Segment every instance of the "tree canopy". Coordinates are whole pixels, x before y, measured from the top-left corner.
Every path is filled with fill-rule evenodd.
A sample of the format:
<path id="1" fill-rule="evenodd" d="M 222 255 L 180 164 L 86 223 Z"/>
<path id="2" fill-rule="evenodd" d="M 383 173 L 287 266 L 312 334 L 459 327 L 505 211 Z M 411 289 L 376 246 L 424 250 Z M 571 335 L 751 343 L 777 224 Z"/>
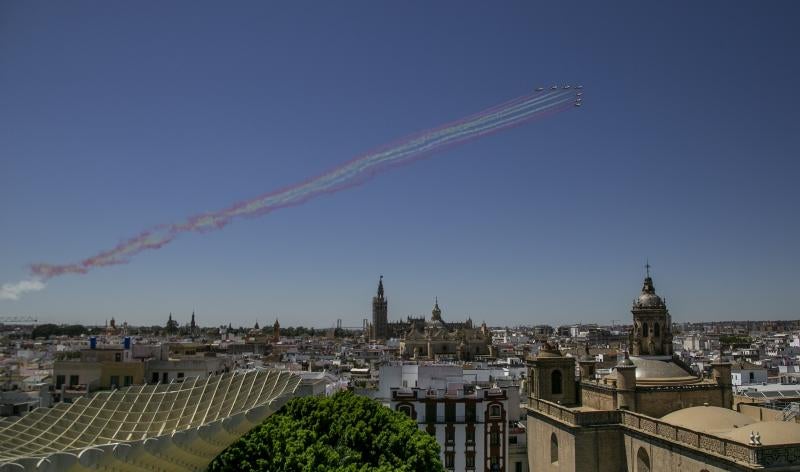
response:
<path id="1" fill-rule="evenodd" d="M 293 399 L 278 412 L 230 446 L 212 461 L 207 470 L 214 472 L 231 471 L 308 472 L 338 472 L 443 471 L 438 445 L 433 437 L 417 428 L 416 423 L 405 415 L 385 407 L 373 400 L 346 391 L 330 397 L 306 397 Z"/>

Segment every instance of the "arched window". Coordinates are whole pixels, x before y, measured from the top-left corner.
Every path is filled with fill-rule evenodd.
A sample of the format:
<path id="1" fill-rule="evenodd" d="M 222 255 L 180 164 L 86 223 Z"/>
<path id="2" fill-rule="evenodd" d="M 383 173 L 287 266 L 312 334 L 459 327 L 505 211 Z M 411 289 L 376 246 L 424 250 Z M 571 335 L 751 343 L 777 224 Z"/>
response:
<path id="1" fill-rule="evenodd" d="M 558 441 L 555 433 L 552 433 L 550 440 L 550 462 L 554 464 L 558 462 Z"/>
<path id="2" fill-rule="evenodd" d="M 647 337 L 649 335 L 649 331 L 647 322 L 643 322 L 642 327 L 642 329 L 643 337 Z"/>
<path id="3" fill-rule="evenodd" d="M 660 328 L 658 323 L 656 321 L 653 328 L 655 338 L 660 336 Z"/>
<path id="4" fill-rule="evenodd" d="M 551 374 L 551 394 L 561 394 L 563 390 L 562 387 L 562 374 L 560 370 L 554 370 Z"/>
<path id="5" fill-rule="evenodd" d="M 637 454 L 637 458 L 636 462 L 637 464 L 636 468 L 636 472 L 650 472 L 651 468 L 650 467 L 650 463 L 649 456 L 643 447 L 640 447 Z"/>
<path id="6" fill-rule="evenodd" d="M 492 405 L 490 408 L 490 417 L 493 418 L 501 418 L 502 414 L 502 411 L 500 405 Z"/>
<path id="7" fill-rule="evenodd" d="M 399 405 L 397 408 L 398 411 L 405 414 L 409 417 L 413 417 L 413 411 L 411 405 Z"/>

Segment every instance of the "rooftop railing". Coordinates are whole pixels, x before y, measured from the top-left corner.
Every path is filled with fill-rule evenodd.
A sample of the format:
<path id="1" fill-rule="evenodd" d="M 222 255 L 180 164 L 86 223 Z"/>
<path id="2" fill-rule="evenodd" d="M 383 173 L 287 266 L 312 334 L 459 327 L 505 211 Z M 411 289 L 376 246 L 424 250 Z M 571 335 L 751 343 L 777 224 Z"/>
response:
<path id="1" fill-rule="evenodd" d="M 800 446 L 792 444 L 782 445 L 763 445 L 747 444 L 706 433 L 696 431 L 671 424 L 645 415 L 623 410 L 581 411 L 544 400 L 530 398 L 528 408 L 568 424 L 576 426 L 585 426 L 618 424 L 622 427 L 697 449 L 724 459 L 765 467 L 787 466 L 800 464 Z"/>

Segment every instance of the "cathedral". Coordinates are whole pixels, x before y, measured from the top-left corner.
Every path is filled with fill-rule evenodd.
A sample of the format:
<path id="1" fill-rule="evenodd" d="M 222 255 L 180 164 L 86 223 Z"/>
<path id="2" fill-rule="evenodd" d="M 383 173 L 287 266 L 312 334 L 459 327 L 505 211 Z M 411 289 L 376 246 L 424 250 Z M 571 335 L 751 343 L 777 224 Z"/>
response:
<path id="1" fill-rule="evenodd" d="M 388 322 L 388 300 L 385 295 L 383 276 L 380 276 L 376 295 L 372 298 L 372 323 L 369 330 L 371 340 L 378 341 L 396 338 L 400 338 L 400 355 L 406 359 L 430 360 L 443 359 L 469 361 L 481 357 L 490 357 L 494 356 L 490 333 L 485 323 L 476 329 L 471 319 L 458 323 L 446 323 L 442 318 L 442 311 L 436 298 L 430 320 L 426 321 L 425 317 L 407 317 L 406 321 Z"/>
<path id="2" fill-rule="evenodd" d="M 681 470 L 693 472 L 775 470 L 800 470 L 800 423 L 784 421 L 766 421 L 732 409 L 731 364 L 721 359 L 712 364 L 712 373 L 709 377 L 695 376 L 672 352 L 671 319 L 664 299 L 657 295 L 648 267 L 642 290 L 632 307 L 633 323 L 629 345 L 632 352 L 624 352 L 612 372 L 599 378 L 595 373 L 595 360 L 586 353 L 578 359 L 563 355 L 558 347 L 548 343 L 540 349 L 537 355 L 527 360 L 529 389 L 527 412 L 527 431 L 529 471 L 577 471 L 640 472 Z"/>
<path id="3" fill-rule="evenodd" d="M 480 357 L 490 357 L 494 355 L 490 334 L 484 322 L 479 329 L 475 329 L 471 319 L 456 327 L 447 324 L 443 321 L 437 299 L 434 306 L 430 320 L 422 325 L 414 322 L 403 335 L 400 342 L 400 353 L 403 358 L 419 360 L 423 359 L 432 360 L 445 358 L 462 361 L 470 361 Z"/>

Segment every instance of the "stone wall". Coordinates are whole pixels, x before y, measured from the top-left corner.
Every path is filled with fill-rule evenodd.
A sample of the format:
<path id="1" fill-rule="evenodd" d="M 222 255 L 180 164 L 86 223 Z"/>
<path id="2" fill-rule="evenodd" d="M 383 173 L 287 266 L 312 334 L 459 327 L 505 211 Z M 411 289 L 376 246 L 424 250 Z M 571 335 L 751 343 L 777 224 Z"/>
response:
<path id="1" fill-rule="evenodd" d="M 600 410 L 612 410 L 616 409 L 615 398 L 615 393 L 613 389 L 597 388 L 585 384 L 581 384 L 581 405 Z"/>
<path id="2" fill-rule="evenodd" d="M 677 470 L 690 472 L 741 471 L 755 471 L 766 467 L 781 470 L 798 470 L 800 466 L 800 446 L 754 446 L 676 426 L 646 415 L 625 411 L 584 411 L 569 408 L 546 401 L 530 398 L 528 410 L 528 448 L 530 471 L 580 471 L 599 472 L 652 470 L 657 471 Z M 551 440 L 554 436 L 558 445 L 558 461 L 551 461 Z M 649 468 L 642 467 L 641 458 L 649 462 Z"/>
<path id="3" fill-rule="evenodd" d="M 636 388 L 636 412 L 657 418 L 677 410 L 694 406 L 703 406 L 706 402 L 710 406 L 716 406 L 726 408 L 730 407 L 723 404 L 723 397 L 719 386 L 680 386 L 668 387 Z"/>

